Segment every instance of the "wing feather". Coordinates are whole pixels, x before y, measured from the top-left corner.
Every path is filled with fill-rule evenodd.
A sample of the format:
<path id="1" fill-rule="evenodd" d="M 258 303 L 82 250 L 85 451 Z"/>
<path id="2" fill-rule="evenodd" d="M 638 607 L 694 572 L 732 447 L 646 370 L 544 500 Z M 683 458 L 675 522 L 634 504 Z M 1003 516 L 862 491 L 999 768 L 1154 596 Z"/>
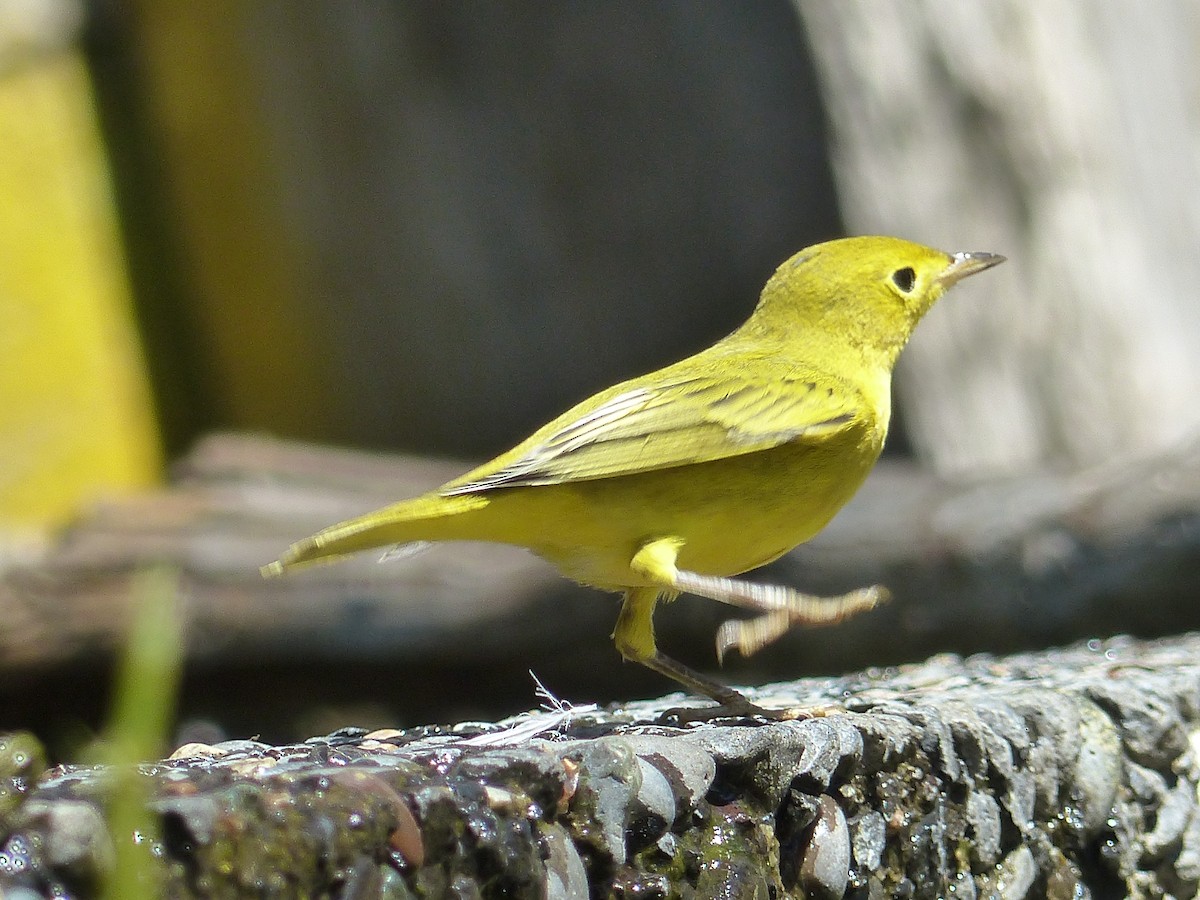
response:
<path id="1" fill-rule="evenodd" d="M 759 369 L 753 381 L 730 371 L 717 376 L 664 373 L 655 383 L 613 389 L 613 394 L 590 410 L 577 408 L 539 431 L 513 451 L 443 487 L 443 495 L 472 493 L 502 487 L 554 484 L 617 476 L 719 459 L 766 449 L 804 437 L 826 436 L 847 427 L 859 414 L 861 403 L 856 392 L 828 378 L 786 370 L 767 380 Z"/>

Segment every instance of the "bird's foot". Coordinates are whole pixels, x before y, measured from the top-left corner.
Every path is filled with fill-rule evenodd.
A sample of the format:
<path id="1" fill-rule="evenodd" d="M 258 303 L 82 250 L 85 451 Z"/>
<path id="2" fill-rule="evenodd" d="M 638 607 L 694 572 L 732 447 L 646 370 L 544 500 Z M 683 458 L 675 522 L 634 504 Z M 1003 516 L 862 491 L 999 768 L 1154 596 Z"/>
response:
<path id="1" fill-rule="evenodd" d="M 890 594 L 884 586 L 874 585 L 834 597 L 823 598 L 789 591 L 790 596 L 784 595 L 784 604 L 750 620 L 729 620 L 721 625 L 716 636 L 716 650 L 719 662 L 733 648 L 744 656 L 749 656 L 776 640 L 796 625 L 825 625 L 862 613 L 885 603 L 890 599 Z"/>

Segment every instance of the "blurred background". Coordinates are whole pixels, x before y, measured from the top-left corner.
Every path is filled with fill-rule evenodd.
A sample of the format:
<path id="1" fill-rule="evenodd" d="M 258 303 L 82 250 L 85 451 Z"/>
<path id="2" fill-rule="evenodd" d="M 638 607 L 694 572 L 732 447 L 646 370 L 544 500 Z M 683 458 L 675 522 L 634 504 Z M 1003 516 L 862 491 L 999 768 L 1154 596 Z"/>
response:
<path id="1" fill-rule="evenodd" d="M 534 704 L 525 668 L 556 675 L 549 686 L 580 702 L 662 692 L 668 685 L 619 661 L 606 636 L 617 606 L 501 557 L 471 556 L 485 582 L 467 591 L 454 553 L 410 571 L 399 601 L 387 577 L 362 567 L 264 588 L 253 568 L 311 529 L 434 484 L 460 466 L 308 452 L 269 442 L 201 442 L 215 432 L 248 432 L 351 448 L 472 460 L 492 455 L 591 391 L 698 350 L 740 322 L 776 265 L 803 245 L 849 233 L 890 233 L 949 249 L 1001 251 L 1010 262 L 938 307 L 900 364 L 890 457 L 909 477 L 875 489 L 874 502 L 903 508 L 915 482 L 929 491 L 1057 473 L 1136 472 L 1136 461 L 1190 453 L 1200 416 L 1200 8 L 1184 0 L 1082 7 L 1064 0 L 639 3 L 324 2 L 137 0 L 0 0 L 0 552 L 4 566 L 0 723 L 61 735 L 93 727 L 101 713 L 130 571 L 164 559 L 183 568 L 188 655 L 179 719 L 195 731 L 292 737 L 340 724 L 402 724 L 516 712 Z M 1028 592 L 972 593 L 1010 611 L 992 633 L 967 617 L 924 628 L 921 613 L 892 612 L 890 642 L 797 638 L 771 668 L 728 671 L 732 680 L 898 663 L 937 650 L 998 650 L 1090 635 L 1089 626 L 1156 633 L 1189 626 L 1195 584 L 1185 578 L 1161 616 L 1096 618 L 1083 600 L 1031 627 Z M 506 612 L 486 652 L 464 652 L 463 613 L 429 624 L 451 593 Z M 671 617 L 695 648 L 688 663 L 710 666 L 716 612 Z M 1042 542 L 1058 573 L 1092 560 Z M 840 570 L 851 586 L 880 573 L 870 560 Z M 497 599 L 512 579 L 526 586 L 519 601 Z M 1163 497 L 1194 496 L 1164 481 Z"/>

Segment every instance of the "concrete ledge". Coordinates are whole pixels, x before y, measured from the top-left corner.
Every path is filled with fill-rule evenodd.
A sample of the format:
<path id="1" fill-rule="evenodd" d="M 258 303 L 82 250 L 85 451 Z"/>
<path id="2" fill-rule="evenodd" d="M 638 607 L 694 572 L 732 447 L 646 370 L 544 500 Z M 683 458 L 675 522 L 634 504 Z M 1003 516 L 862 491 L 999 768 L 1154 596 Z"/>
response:
<path id="1" fill-rule="evenodd" d="M 766 897 L 805 893 L 814 897 L 1023 897 L 1192 896 L 1200 885 L 1197 740 L 1200 718 L 1200 634 L 1150 642 L 1120 639 L 1009 657 L 939 656 L 919 665 L 749 689 L 757 702 L 825 706 L 827 716 L 795 722 L 726 721 L 673 727 L 657 720 L 680 696 L 610 708 L 559 708 L 501 722 L 366 733 L 350 728 L 291 747 L 240 741 L 182 747 L 170 759 L 140 767 L 160 836 L 146 856 L 171 896 Z M 101 879 L 115 846 L 100 824 L 113 773 L 93 767 L 46 772 L 3 816 L 0 886 L 4 896 L 44 896 Z"/>

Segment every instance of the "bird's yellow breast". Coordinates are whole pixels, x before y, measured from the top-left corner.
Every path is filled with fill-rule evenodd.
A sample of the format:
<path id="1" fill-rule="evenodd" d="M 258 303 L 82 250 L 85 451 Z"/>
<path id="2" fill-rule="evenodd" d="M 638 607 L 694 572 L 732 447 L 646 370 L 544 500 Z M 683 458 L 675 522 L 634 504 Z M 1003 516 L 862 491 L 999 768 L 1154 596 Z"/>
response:
<path id="1" fill-rule="evenodd" d="M 884 434 L 875 422 L 858 422 L 821 441 L 802 440 L 761 451 L 703 463 L 617 477 L 544 486 L 503 489 L 490 493 L 487 507 L 471 515 L 471 529 L 479 538 L 523 545 L 557 566 L 568 578 L 614 591 L 641 584 L 629 568 L 631 557 L 648 540 L 670 536 L 682 541 L 677 565 L 696 573 L 729 576 L 763 565 L 817 534 L 858 488 L 880 453 Z"/>

